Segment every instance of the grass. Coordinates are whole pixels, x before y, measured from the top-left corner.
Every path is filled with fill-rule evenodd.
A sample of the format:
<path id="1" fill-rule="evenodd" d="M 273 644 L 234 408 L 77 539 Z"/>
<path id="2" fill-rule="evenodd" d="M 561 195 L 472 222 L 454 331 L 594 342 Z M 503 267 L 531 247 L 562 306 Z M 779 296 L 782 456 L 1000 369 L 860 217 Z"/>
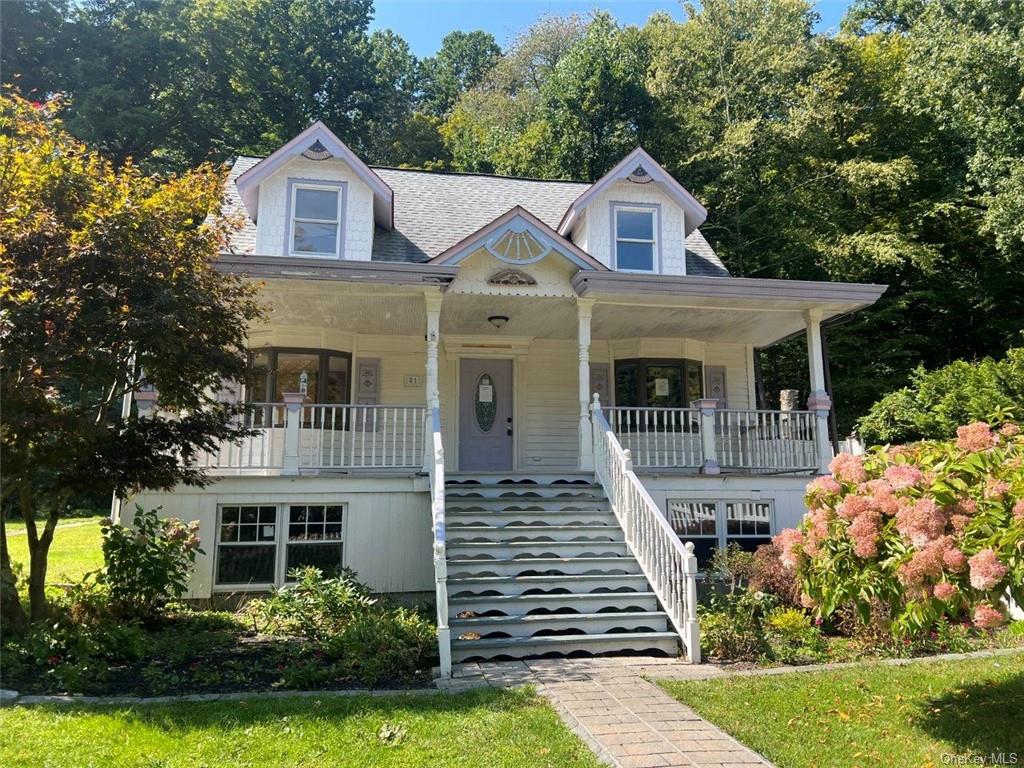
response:
<path id="1" fill-rule="evenodd" d="M 209 766 L 278 768 L 319 765 L 337 767 L 489 766 L 495 768 L 598 768 L 599 763 L 583 744 L 564 727 L 550 706 L 530 692 L 482 690 L 455 695 L 369 697 L 253 699 L 242 702 L 213 702 L 142 706 L 74 708 L 22 707 L 0 710 L 0 763 L 7 768 L 28 767 L 37 768 L 149 766 L 193 768 Z"/>
<path id="2" fill-rule="evenodd" d="M 102 518 L 97 516 L 84 518 L 69 518 L 58 523 L 50 549 L 47 578 L 48 583 L 64 583 L 80 581 L 85 573 L 99 569 L 103 563 L 99 522 Z M 22 565 L 27 576 L 29 561 L 29 555 L 24 521 L 9 520 L 5 522 L 11 560 Z"/>
<path id="3" fill-rule="evenodd" d="M 782 768 L 896 766 L 941 766 L 945 755 L 985 756 L 1016 753 L 1018 762 L 1024 759 L 1024 653 L 1005 656 L 946 662 L 923 662 L 900 667 L 872 664 L 833 671 L 733 677 L 718 680 L 662 683 L 662 688 Z"/>

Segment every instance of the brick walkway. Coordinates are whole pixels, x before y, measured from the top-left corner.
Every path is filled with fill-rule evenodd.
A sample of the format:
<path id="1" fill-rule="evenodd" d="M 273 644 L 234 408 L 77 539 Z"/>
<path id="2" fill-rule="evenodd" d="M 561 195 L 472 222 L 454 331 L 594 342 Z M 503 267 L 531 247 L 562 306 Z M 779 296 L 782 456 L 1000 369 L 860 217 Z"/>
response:
<path id="1" fill-rule="evenodd" d="M 678 679 L 701 679 L 724 674 L 713 667 L 684 665 L 668 660 L 635 657 L 568 660 L 563 659 L 458 665 L 447 688 L 453 690 L 480 686 L 507 687 L 531 684 L 550 701 L 566 723 L 606 764 L 623 768 L 659 768 L 663 766 L 701 766 L 705 768 L 747 768 L 772 765 L 671 697 L 642 676 Z"/>

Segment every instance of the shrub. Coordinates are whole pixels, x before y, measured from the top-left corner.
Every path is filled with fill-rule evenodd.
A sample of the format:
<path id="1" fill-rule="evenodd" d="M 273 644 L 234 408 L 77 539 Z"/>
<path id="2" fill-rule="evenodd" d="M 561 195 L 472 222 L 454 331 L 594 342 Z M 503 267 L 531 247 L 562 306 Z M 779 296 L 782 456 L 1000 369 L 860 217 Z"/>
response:
<path id="1" fill-rule="evenodd" d="M 797 608 L 800 604 L 801 587 L 792 570 L 784 565 L 781 559 L 781 550 L 773 544 L 765 544 L 758 547 L 753 557 L 748 585 L 750 590 L 763 592 L 776 596 L 783 605 Z"/>
<path id="2" fill-rule="evenodd" d="M 824 657 L 826 648 L 825 642 L 819 629 L 813 625 L 811 619 L 803 610 L 781 607 L 768 614 L 764 622 L 766 639 L 771 648 L 772 656 L 781 663 L 792 664 L 806 663 L 819 660 Z"/>
<path id="3" fill-rule="evenodd" d="M 187 589 L 188 579 L 197 554 L 201 552 L 197 535 L 198 521 L 186 525 L 178 519 L 159 519 L 158 510 L 145 511 L 137 505 L 132 527 L 114 524 L 105 519 L 102 526 L 104 567 L 97 576 L 97 581 L 107 587 L 112 607 L 121 614 L 141 618 L 151 617 L 160 612 L 169 600 L 179 598 Z"/>
<path id="4" fill-rule="evenodd" d="M 730 594 L 724 597 L 713 597 L 708 606 L 699 608 L 699 618 L 702 648 L 707 658 L 723 661 L 755 661 L 768 653 L 769 649 L 761 624 L 762 617 L 775 606 L 774 598 L 767 594 L 746 591 Z"/>
<path id="5" fill-rule="evenodd" d="M 824 618 L 850 606 L 864 623 L 879 609 L 894 635 L 906 637 L 934 627 L 944 617 L 954 620 L 967 616 L 981 629 L 992 629 L 1005 621 L 1002 599 L 1008 589 L 1018 603 L 1024 602 L 1024 438 L 1015 424 L 1006 424 L 998 433 L 980 422 L 959 428 L 956 441 L 927 441 L 908 446 L 876 448 L 863 458 L 842 454 L 831 463 L 833 477 L 821 477 L 809 485 L 806 500 L 809 511 L 798 530 L 784 530 L 774 541 L 783 551 L 783 562 L 797 570 L 806 604 Z"/>
<path id="6" fill-rule="evenodd" d="M 930 372 L 921 367 L 912 373 L 910 386 L 896 391 L 876 402 L 865 416 L 858 421 L 856 431 L 867 444 L 897 444 L 923 439 L 950 439 L 955 437 L 957 426 L 981 420 L 998 419 L 998 414 L 1024 415 L 1024 347 L 1008 350 L 1005 359 L 997 361 L 987 358 L 977 362 L 957 361 Z"/>
<path id="7" fill-rule="evenodd" d="M 354 573 L 346 569 L 335 578 L 327 578 L 315 567 L 296 569 L 290 575 L 296 583 L 277 590 L 267 599 L 251 601 L 245 609 L 256 631 L 276 635 L 299 635 L 311 642 L 313 662 L 292 664 L 282 671 L 281 686 L 286 687 L 312 687 L 335 681 L 355 679 L 370 686 L 385 681 L 409 680 L 427 671 L 436 655 L 436 631 L 434 625 L 417 611 L 394 605 L 385 600 L 372 597 L 366 587 L 359 583 Z"/>
<path id="8" fill-rule="evenodd" d="M 724 548 L 714 548 L 707 572 L 708 578 L 724 587 L 724 591 L 728 594 L 733 594 L 747 585 L 753 572 L 754 554 L 744 550 L 734 542 L 729 544 Z"/>

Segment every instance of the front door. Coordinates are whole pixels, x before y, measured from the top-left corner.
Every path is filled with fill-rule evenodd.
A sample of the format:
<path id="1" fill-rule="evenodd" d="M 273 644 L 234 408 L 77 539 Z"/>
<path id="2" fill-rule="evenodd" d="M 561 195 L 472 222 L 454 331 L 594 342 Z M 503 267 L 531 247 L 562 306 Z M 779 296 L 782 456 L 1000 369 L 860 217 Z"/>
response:
<path id="1" fill-rule="evenodd" d="M 512 361 L 503 359 L 461 359 L 460 366 L 459 446 L 460 471 L 504 471 L 513 469 L 512 374 Z"/>

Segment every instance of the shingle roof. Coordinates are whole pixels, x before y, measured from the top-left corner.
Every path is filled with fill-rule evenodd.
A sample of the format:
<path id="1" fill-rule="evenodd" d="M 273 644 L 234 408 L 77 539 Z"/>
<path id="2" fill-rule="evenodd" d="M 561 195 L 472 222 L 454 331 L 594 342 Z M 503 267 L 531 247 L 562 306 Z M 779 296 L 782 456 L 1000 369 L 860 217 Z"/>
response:
<path id="1" fill-rule="evenodd" d="M 379 227 L 375 230 L 372 260 L 399 262 L 424 262 L 436 256 L 517 205 L 524 207 L 554 229 L 570 205 L 590 184 L 576 182 L 536 180 L 477 174 L 446 173 L 374 167 L 374 171 L 394 190 L 394 227 L 390 232 Z M 262 158 L 242 156 L 236 160 L 228 176 L 223 212 L 227 214 L 239 214 L 246 218 L 243 227 L 231 238 L 230 249 L 233 253 L 254 254 L 256 247 L 256 226 L 247 216 L 234 182 L 239 175 L 259 162 Z M 728 272 L 699 231 L 695 230 L 687 239 L 687 272 L 694 275 L 727 276 Z"/>

